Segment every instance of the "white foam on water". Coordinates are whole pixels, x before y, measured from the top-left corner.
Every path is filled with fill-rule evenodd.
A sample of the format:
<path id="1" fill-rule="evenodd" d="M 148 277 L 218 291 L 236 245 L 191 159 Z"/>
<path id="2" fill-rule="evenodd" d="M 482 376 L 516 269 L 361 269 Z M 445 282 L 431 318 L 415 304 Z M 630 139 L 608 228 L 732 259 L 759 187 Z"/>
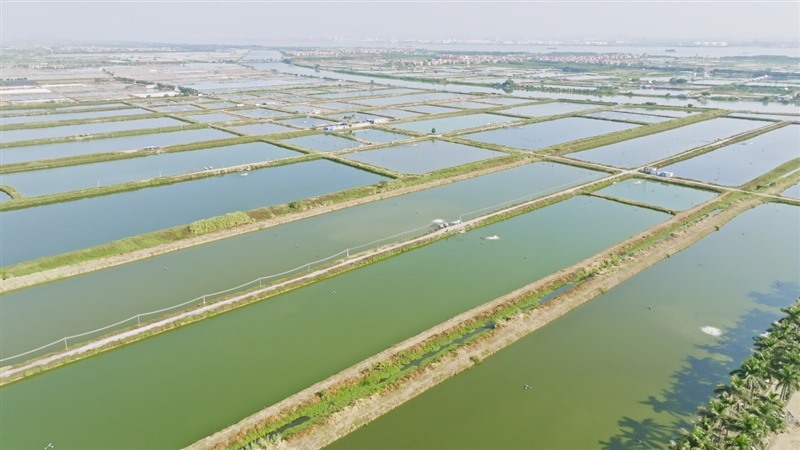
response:
<path id="1" fill-rule="evenodd" d="M 722 331 L 718 328 L 710 326 L 705 326 L 701 328 L 701 331 L 709 335 L 717 337 L 721 335 Z"/>

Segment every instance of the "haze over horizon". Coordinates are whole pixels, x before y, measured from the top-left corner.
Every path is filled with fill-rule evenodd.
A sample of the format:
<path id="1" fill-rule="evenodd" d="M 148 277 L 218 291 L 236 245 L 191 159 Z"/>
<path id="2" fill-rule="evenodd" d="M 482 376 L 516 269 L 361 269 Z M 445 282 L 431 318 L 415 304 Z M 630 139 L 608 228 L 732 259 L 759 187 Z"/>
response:
<path id="1" fill-rule="evenodd" d="M 251 44 L 294 40 L 299 42 L 326 38 L 400 40 L 546 40 L 659 41 L 800 42 L 800 1 L 723 2 L 715 1 L 693 2 L 675 1 L 521 2 L 517 1 L 485 2 L 422 1 L 406 0 L 382 2 L 346 1 L 214 1 L 124 2 L 59 0 L 37 1 L 3 0 L 0 5 L 0 42 L 5 45 L 21 41 L 54 41 L 61 42 L 114 41 L 201 44 Z"/>

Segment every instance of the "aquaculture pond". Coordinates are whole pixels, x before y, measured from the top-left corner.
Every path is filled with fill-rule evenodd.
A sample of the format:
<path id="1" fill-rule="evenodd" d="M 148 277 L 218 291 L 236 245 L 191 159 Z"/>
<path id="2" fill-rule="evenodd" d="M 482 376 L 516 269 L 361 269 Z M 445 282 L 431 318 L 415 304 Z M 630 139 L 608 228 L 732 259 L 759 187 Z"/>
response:
<path id="1" fill-rule="evenodd" d="M 799 183 L 790 187 L 784 191 L 783 191 L 781 195 L 800 199 L 800 183 Z"/>
<path id="2" fill-rule="evenodd" d="M 793 159 L 800 157 L 800 125 L 789 125 L 743 141 L 739 142 L 662 168 L 674 172 L 678 177 L 696 179 L 728 186 L 740 185 Z"/>
<path id="3" fill-rule="evenodd" d="M 733 117 L 752 118 L 763 120 L 778 121 L 785 121 L 800 122 L 800 115 L 782 115 L 760 114 L 736 113 L 730 115 Z"/>
<path id="4" fill-rule="evenodd" d="M 0 439 L 2 448 L 34 447 L 50 441 L 59 448 L 98 448 L 112 441 L 116 448 L 174 448 L 184 446 L 449 318 L 579 260 L 665 219 L 667 215 L 595 198 L 581 197 L 463 234 L 211 319 L 0 388 L 0 426 L 4 431 Z M 499 235 L 499 240 L 480 239 L 488 235 Z"/>
<path id="5" fill-rule="evenodd" d="M 377 129 L 367 129 L 365 130 L 360 130 L 354 131 L 352 137 L 362 140 L 374 143 L 382 143 L 410 139 L 412 137 L 404 134 L 402 134 L 389 132 Z"/>
<path id="6" fill-rule="evenodd" d="M 253 124 L 237 126 L 230 126 L 225 128 L 248 135 L 264 135 L 280 133 L 293 132 L 299 131 L 297 129 L 270 123 L 260 123 L 258 124 Z"/>
<path id="7" fill-rule="evenodd" d="M 150 111 L 138 108 L 127 108 L 125 109 L 118 109 L 102 111 L 95 111 L 64 113 L 48 114 L 26 115 L 20 116 L 0 117 L 0 126 L 58 121 L 75 120 L 90 120 L 108 117 L 127 116 L 150 114 Z"/>
<path id="8" fill-rule="evenodd" d="M 420 142 L 353 153 L 345 155 L 346 158 L 405 173 L 418 174 L 507 155 L 499 152 L 444 141 L 426 140 Z"/>
<path id="9" fill-rule="evenodd" d="M 282 111 L 261 108 L 259 109 L 241 110 L 236 112 L 241 115 L 256 119 L 263 118 L 285 116 L 290 114 Z"/>
<path id="10" fill-rule="evenodd" d="M 763 122 L 743 119 L 717 118 L 646 136 L 588 150 L 569 154 L 571 158 L 619 167 L 631 168 L 646 165 L 700 146 L 707 145 L 728 137 L 768 125 Z"/>
<path id="11" fill-rule="evenodd" d="M 563 114 L 599 108 L 603 105 L 554 102 L 553 102 L 546 103 L 513 107 L 513 108 L 502 110 L 499 112 L 527 117 L 542 117 Z"/>
<path id="12" fill-rule="evenodd" d="M 4 148 L 0 149 L 0 160 L 4 164 L 60 158 L 87 154 L 136 150 L 154 146 L 164 147 L 218 139 L 232 138 L 236 135 L 209 128 L 204 129 L 198 129 L 120 137 L 105 139 L 97 139 L 51 144 Z"/>
<path id="13" fill-rule="evenodd" d="M 407 110 L 427 114 L 433 114 L 450 113 L 455 112 L 460 110 L 458 109 L 441 106 L 435 105 L 416 105 L 412 106 L 406 107 Z"/>
<path id="14" fill-rule="evenodd" d="M 598 194 L 645 204 L 653 205 L 675 211 L 686 210 L 703 203 L 715 197 L 717 194 L 711 191 L 688 188 L 683 186 L 659 182 L 647 179 L 640 179 L 632 178 L 611 185 L 595 192 Z"/>
<path id="15" fill-rule="evenodd" d="M 369 113 L 382 116 L 393 118 L 407 118 L 420 116 L 421 114 L 408 111 L 404 110 L 394 109 L 381 109 L 377 110 L 372 110 L 366 111 Z"/>
<path id="16" fill-rule="evenodd" d="M 108 133 L 124 131 L 162 128 L 188 125 L 185 122 L 170 118 L 163 117 L 159 118 L 123 120 L 119 121 L 60 126 L 45 128 L 22 129 L 3 131 L 1 140 L 3 144 L 18 142 L 52 138 L 59 138 Z"/>
<path id="17" fill-rule="evenodd" d="M 326 120 L 310 117 L 298 117 L 300 118 L 285 119 L 276 122 L 278 123 L 293 126 L 305 129 L 309 129 L 333 124 L 333 122 Z"/>
<path id="18" fill-rule="evenodd" d="M 157 106 L 151 108 L 155 110 L 164 113 L 185 112 L 192 111 L 198 111 L 202 109 L 194 105 L 188 104 L 175 104 L 171 105 Z"/>
<path id="19" fill-rule="evenodd" d="M 437 119 L 424 120 L 399 124 L 391 124 L 392 127 L 405 130 L 414 131 L 420 133 L 431 133 L 438 134 L 496 124 L 511 122 L 520 120 L 512 117 L 483 113 Z"/>
<path id="20" fill-rule="evenodd" d="M 355 122 L 364 122 L 369 120 L 380 119 L 386 119 L 380 116 L 369 114 L 357 112 L 349 112 L 347 113 L 325 114 L 325 118 L 326 117 L 342 121 Z"/>
<path id="21" fill-rule="evenodd" d="M 498 105 L 487 103 L 482 103 L 471 101 L 461 101 L 463 102 L 445 103 L 439 106 L 444 106 L 450 108 L 473 109 L 477 109 L 497 107 Z"/>
<path id="22" fill-rule="evenodd" d="M 445 220 L 470 219 L 506 206 L 600 178 L 604 174 L 570 166 L 539 162 L 310 218 L 97 272 L 4 294 L 0 319 L 0 359 L 30 350 L 67 336 L 94 330 L 142 313 L 176 305 L 204 295 L 232 288 L 262 277 L 277 274 L 328 258 L 350 249 L 355 253 L 429 232 L 434 219 L 441 218 Z M 70 340 L 71 344 L 91 339 L 97 335 Z M 146 320 L 157 318 L 157 314 L 144 316 Z M 131 326 L 135 319 L 120 325 Z"/>
<path id="23" fill-rule="evenodd" d="M 668 117 L 675 118 L 686 117 L 692 114 L 697 114 L 694 112 L 679 110 L 650 109 L 644 108 L 626 108 L 617 110 L 615 111 L 624 112 L 648 115 Z"/>
<path id="24" fill-rule="evenodd" d="M 627 129 L 639 126 L 634 124 L 591 119 L 579 117 L 569 117 L 561 119 L 475 133 L 460 136 L 461 138 L 518 148 L 528 150 L 534 150 L 566 142 Z"/>
<path id="25" fill-rule="evenodd" d="M 353 140 L 330 134 L 324 133 L 325 134 L 312 135 L 282 140 L 286 143 L 303 147 L 316 151 L 327 152 L 357 147 L 363 144 Z"/>
<path id="26" fill-rule="evenodd" d="M 598 112 L 592 113 L 586 115 L 587 117 L 617 120 L 641 122 L 646 123 L 656 123 L 671 120 L 671 118 L 667 117 L 650 115 L 629 113 L 617 111 L 602 111 Z"/>
<path id="27" fill-rule="evenodd" d="M 453 99 L 466 97 L 464 94 L 460 94 L 441 92 L 427 92 L 423 93 L 388 97 L 381 97 L 365 99 L 356 98 L 349 101 L 356 103 L 371 106 L 379 106 L 404 104 Z M 386 95 L 382 92 L 376 92 L 375 95 Z"/>
<path id="28" fill-rule="evenodd" d="M 4 174 L 0 174 L 0 183 L 12 186 L 25 196 L 35 196 L 154 178 L 197 172 L 207 169 L 241 165 L 302 155 L 298 152 L 262 142 L 249 143 L 191 151 L 167 153 L 135 158 L 33 171 Z"/>
<path id="29" fill-rule="evenodd" d="M 464 372 L 448 380 L 328 447 L 332 449 L 521 448 L 580 449 L 667 448 L 669 440 L 693 419 L 696 409 L 711 397 L 716 384 L 728 382 L 730 374 L 750 352 L 753 337 L 765 331 L 780 314 L 778 308 L 790 305 L 799 295 L 800 256 L 796 251 L 800 242 L 797 232 L 800 222 L 797 208 L 786 205 L 766 205 L 747 212 L 690 248 L 663 261 Z"/>
<path id="30" fill-rule="evenodd" d="M 325 160 L 319 160 L 251 171 L 248 176 L 236 173 L 109 195 L 18 210 L 0 212 L 3 223 L 0 235 L 3 245 L 0 260 L 2 266 L 79 249 L 126 237 L 188 223 L 204 218 L 236 211 L 243 211 L 329 193 L 378 182 L 384 177 Z"/>
<path id="31" fill-rule="evenodd" d="M 193 122 L 208 123 L 222 122 L 221 123 L 227 122 L 242 121 L 243 119 L 242 117 L 230 114 L 220 113 L 208 113 L 204 114 L 197 114 L 187 115 L 181 116 L 185 119 Z"/>

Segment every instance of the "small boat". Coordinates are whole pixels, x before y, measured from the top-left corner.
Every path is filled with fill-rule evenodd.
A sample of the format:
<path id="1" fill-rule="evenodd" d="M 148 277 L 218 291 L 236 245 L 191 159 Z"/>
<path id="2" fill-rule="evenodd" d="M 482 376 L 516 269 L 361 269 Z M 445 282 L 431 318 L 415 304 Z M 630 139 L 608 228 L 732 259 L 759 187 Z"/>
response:
<path id="1" fill-rule="evenodd" d="M 493 236 L 487 236 L 482 238 L 482 239 L 489 240 L 499 240 L 500 238 L 500 237 L 496 235 L 491 235 Z"/>
<path id="2" fill-rule="evenodd" d="M 244 172 L 239 175 L 241 176 L 248 176 L 249 174 L 249 172 Z"/>

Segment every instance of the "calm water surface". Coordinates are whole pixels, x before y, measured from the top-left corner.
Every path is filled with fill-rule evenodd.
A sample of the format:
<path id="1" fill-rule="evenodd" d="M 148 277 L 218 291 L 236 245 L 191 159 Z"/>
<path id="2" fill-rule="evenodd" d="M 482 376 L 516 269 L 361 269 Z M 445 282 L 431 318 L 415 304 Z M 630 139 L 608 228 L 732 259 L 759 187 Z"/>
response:
<path id="1" fill-rule="evenodd" d="M 632 128 L 639 125 L 576 117 L 570 117 L 561 119 L 487 131 L 464 135 L 460 137 L 477 141 L 503 145 L 528 150 L 534 150 L 570 141 Z"/>
<path id="2" fill-rule="evenodd" d="M 492 114 L 480 113 L 478 114 L 466 115 L 447 118 L 424 120 L 392 125 L 393 128 L 414 131 L 420 133 L 435 133 L 445 133 L 460 130 L 474 128 L 492 124 L 512 122 L 520 119 Z"/>
<path id="3" fill-rule="evenodd" d="M 699 146 L 707 145 L 724 138 L 765 126 L 764 122 L 740 119 L 722 118 L 717 118 L 654 134 L 580 152 L 572 153 L 569 157 L 582 160 L 619 167 L 631 168 L 637 167 L 675 155 Z"/>
<path id="4" fill-rule="evenodd" d="M 445 141 L 427 140 L 425 141 L 348 154 L 346 158 L 371 164 L 405 173 L 418 174 L 507 155 L 503 153 Z"/>
<path id="5" fill-rule="evenodd" d="M 81 276 L 4 294 L 0 307 L 0 357 L 8 357 L 49 343 L 60 338 L 96 329 L 141 313 L 179 304 L 199 296 L 237 286 L 260 277 L 284 272 L 344 251 L 350 247 L 355 252 L 429 232 L 432 221 L 438 217 L 446 220 L 467 219 L 499 209 L 508 202 L 516 203 L 599 178 L 603 174 L 569 166 L 542 162 L 523 166 L 418 192 L 367 204 L 192 248 Z"/>
<path id="6" fill-rule="evenodd" d="M 51 441 L 59 448 L 99 448 L 111 442 L 115 448 L 182 447 L 450 317 L 579 260 L 667 218 L 662 214 L 598 199 L 581 197 L 439 242 L 236 311 L 55 370 L 0 389 L 0 425 L 4 431 L 0 439 L 2 448 L 34 447 Z M 497 241 L 484 241 L 481 236 L 500 235 Z M 593 216 L 592 224 L 582 219 L 587 215 Z"/>
<path id="7" fill-rule="evenodd" d="M 778 308 L 791 304 L 800 293 L 800 258 L 798 254 L 800 210 L 789 205 L 767 205 L 751 210 L 690 248 L 672 256 L 459 375 L 444 382 L 332 445 L 331 449 L 518 448 L 587 449 L 666 448 L 671 437 L 692 418 L 698 406 L 709 399 L 716 384 L 728 382 L 730 372 L 747 356 L 754 336 L 763 332 L 779 315 Z M 719 328 L 723 334 L 717 338 L 700 331 L 705 325 Z"/>
<path id="8" fill-rule="evenodd" d="M 329 161 L 321 160 L 257 170 L 244 177 L 237 173 L 116 194 L 18 210 L 0 212 L 3 224 L 0 234 L 4 250 L 0 253 L 0 266 L 71 251 L 126 237 L 188 223 L 200 219 L 235 211 L 242 211 L 347 189 L 380 181 L 383 177 Z"/>
<path id="9" fill-rule="evenodd" d="M 540 117 L 563 114 L 579 111 L 600 108 L 602 105 L 567 103 L 552 102 L 552 103 L 537 104 L 533 105 L 520 106 L 500 111 L 500 112 L 528 117 Z"/>
<path id="10" fill-rule="evenodd" d="M 7 143 L 52 138 L 70 137 L 85 134 L 89 135 L 122 131 L 171 127 L 186 125 L 188 123 L 170 118 L 162 117 L 161 118 L 143 119 L 73 125 L 61 126 L 45 128 L 24 129 L 5 131 L 2 134 L 2 142 Z"/>
<path id="11" fill-rule="evenodd" d="M 301 153 L 262 142 L 251 143 L 191 151 L 159 154 L 144 157 L 34 171 L 0 174 L 0 184 L 10 185 L 26 196 L 35 196 L 146 179 L 183 174 L 201 171 L 206 167 L 219 168 L 297 156 Z"/>
<path id="12" fill-rule="evenodd" d="M 691 178 L 728 186 L 740 185 L 769 171 L 788 161 L 800 157 L 800 125 L 789 125 L 744 141 L 739 142 L 663 168 L 683 178 Z"/>
<path id="13" fill-rule="evenodd" d="M 289 139 L 284 140 L 283 142 L 311 149 L 311 150 L 325 152 L 333 151 L 356 147 L 364 145 L 356 141 L 325 133 L 325 134 L 312 135 Z"/>
<path id="14" fill-rule="evenodd" d="M 691 208 L 714 198 L 717 194 L 710 191 L 695 189 L 644 179 L 629 179 L 614 184 L 598 191 L 596 193 L 609 196 L 662 207 L 674 211 L 679 211 Z"/>
<path id="15" fill-rule="evenodd" d="M 4 148 L 0 150 L 0 162 L 3 164 L 60 158 L 95 153 L 112 152 L 142 149 L 149 146 L 158 146 L 162 147 L 185 144 L 209 140 L 232 138 L 236 135 L 209 128 L 130 136 L 106 139 L 99 139 L 52 144 Z"/>
<path id="16" fill-rule="evenodd" d="M 44 114 L 6 117 L 0 117 L 0 125 L 24 124 L 56 121 L 75 120 L 85 119 L 89 120 L 106 117 L 129 116 L 135 115 L 150 114 L 151 112 L 147 110 L 136 108 L 129 108 L 127 109 L 119 109 L 104 111 L 95 111 L 53 114 Z"/>

